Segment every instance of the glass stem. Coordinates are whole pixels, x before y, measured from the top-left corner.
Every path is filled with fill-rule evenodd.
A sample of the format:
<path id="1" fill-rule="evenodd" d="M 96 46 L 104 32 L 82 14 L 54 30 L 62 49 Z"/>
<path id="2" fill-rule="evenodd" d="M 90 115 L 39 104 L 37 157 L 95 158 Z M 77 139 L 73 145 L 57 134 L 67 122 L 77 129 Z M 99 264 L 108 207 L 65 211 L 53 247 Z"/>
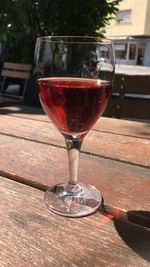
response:
<path id="1" fill-rule="evenodd" d="M 78 167 L 79 158 L 81 146 L 83 141 L 83 138 L 76 138 L 70 137 L 72 138 L 66 138 L 66 143 L 68 155 L 69 171 L 69 181 L 68 183 L 69 191 L 74 190 L 76 191 L 75 187 L 77 186 Z"/>

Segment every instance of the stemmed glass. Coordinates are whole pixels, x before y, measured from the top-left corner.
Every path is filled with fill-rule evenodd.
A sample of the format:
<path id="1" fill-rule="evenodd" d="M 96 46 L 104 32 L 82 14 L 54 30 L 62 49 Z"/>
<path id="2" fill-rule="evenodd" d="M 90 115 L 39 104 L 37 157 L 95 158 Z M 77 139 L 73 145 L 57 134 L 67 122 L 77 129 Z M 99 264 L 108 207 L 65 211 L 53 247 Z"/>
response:
<path id="1" fill-rule="evenodd" d="M 60 215 L 71 217 L 78 217 L 87 215 L 93 213 L 98 208 L 101 203 L 102 197 L 99 191 L 91 185 L 84 184 L 77 181 L 78 162 L 80 149 L 84 138 L 93 125 L 102 114 L 105 109 L 112 87 L 112 83 L 114 72 L 114 56 L 112 43 L 110 40 L 96 37 L 82 36 L 47 36 L 37 38 L 35 49 L 35 65 L 37 76 L 37 84 L 40 101 L 45 111 L 51 120 L 65 138 L 68 155 L 69 169 L 69 182 L 53 185 L 45 194 L 45 203 L 50 210 Z"/>

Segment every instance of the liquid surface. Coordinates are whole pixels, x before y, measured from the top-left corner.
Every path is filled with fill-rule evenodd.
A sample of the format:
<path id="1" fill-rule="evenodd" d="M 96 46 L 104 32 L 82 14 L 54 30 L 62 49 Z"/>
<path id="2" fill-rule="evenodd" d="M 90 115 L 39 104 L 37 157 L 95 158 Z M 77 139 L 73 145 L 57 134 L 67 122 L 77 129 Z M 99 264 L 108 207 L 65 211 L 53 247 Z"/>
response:
<path id="1" fill-rule="evenodd" d="M 90 79 L 80 78 L 72 78 L 53 77 L 49 78 L 43 78 L 38 80 L 38 90 L 41 103 L 45 111 L 54 124 L 59 128 L 61 132 L 68 134 L 82 133 L 88 131 L 102 114 L 106 106 L 112 87 L 111 83 L 107 81 Z"/>

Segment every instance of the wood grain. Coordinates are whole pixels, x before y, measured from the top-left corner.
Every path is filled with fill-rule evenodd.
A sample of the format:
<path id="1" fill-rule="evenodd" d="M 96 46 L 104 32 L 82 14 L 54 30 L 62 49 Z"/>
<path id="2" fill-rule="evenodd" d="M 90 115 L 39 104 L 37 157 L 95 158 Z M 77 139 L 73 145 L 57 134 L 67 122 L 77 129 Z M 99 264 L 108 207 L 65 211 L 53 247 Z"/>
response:
<path id="1" fill-rule="evenodd" d="M 132 120 L 127 120 L 101 117 L 93 127 L 93 129 L 97 131 L 108 132 L 116 134 L 118 134 L 130 136 L 143 138 L 150 139 L 150 123 L 148 122 L 141 122 Z M 4 114 L 32 120 L 36 120 L 41 121 L 50 122 L 49 118 L 47 117 L 42 109 L 24 106 L 20 105 L 22 106 L 18 106 L 2 107 L 0 110 L 0 114 Z"/>
<path id="2" fill-rule="evenodd" d="M 13 69 L 23 71 L 31 71 L 32 65 L 30 64 L 14 63 L 8 62 L 4 62 L 3 64 L 3 68 L 6 69 Z"/>
<path id="3" fill-rule="evenodd" d="M 17 78 L 24 79 L 28 79 L 30 77 L 30 73 L 21 71 L 11 70 L 2 70 L 1 75 L 5 77 Z"/>
<path id="4" fill-rule="evenodd" d="M 112 159 L 120 161 L 124 161 L 129 163 L 147 167 L 150 167 L 150 140 L 145 138 L 135 138 L 131 136 L 116 134 L 108 132 L 104 132 L 93 130 L 88 133 L 85 139 L 81 151 L 84 152 L 94 154 L 101 157 Z M 43 143 L 50 144 L 56 146 L 60 146 L 65 147 L 64 139 L 55 127 L 50 123 L 34 120 L 31 121 L 23 118 L 13 117 L 4 115 L 0 117 L 0 133 L 8 135 L 12 135 L 16 137 L 32 140 Z"/>
<path id="5" fill-rule="evenodd" d="M 34 267 L 63 267 L 81 267 L 88 266 L 97 267 L 104 266 L 149 267 L 150 232 L 145 228 L 126 222 L 115 220 L 110 216 L 104 216 L 99 212 L 88 217 L 74 219 L 70 219 L 58 216 L 48 211 L 43 202 L 43 192 L 28 186 L 0 177 L 0 201 L 1 205 L 0 214 L 0 267 Z"/>
<path id="6" fill-rule="evenodd" d="M 79 169 L 79 181 L 91 184 L 97 187 L 102 193 L 106 204 L 128 210 L 150 210 L 150 196 L 149 192 L 150 184 L 150 169 L 136 166 L 94 156 L 93 155 L 81 154 Z M 67 181 L 68 173 L 67 154 L 65 149 L 47 144 L 40 143 L 4 135 L 1 135 L 0 142 L 0 154 L 2 155 L 0 158 L 0 174 L 15 180 L 18 180 L 22 182 L 45 190 L 49 186 L 56 183 Z"/>

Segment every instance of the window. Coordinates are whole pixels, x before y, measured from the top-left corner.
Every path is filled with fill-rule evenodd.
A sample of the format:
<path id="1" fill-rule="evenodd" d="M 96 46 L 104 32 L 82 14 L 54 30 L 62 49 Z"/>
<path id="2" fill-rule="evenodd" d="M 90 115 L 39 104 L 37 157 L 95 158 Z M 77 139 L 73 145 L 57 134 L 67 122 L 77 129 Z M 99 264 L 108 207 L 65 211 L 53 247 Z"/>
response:
<path id="1" fill-rule="evenodd" d="M 139 46 L 138 49 L 137 61 L 137 65 L 143 65 L 144 55 L 145 51 L 145 47 L 143 46 Z"/>
<path id="2" fill-rule="evenodd" d="M 108 52 L 108 47 L 104 46 L 101 46 L 100 49 L 100 53 L 99 57 L 104 58 L 108 58 L 108 54 L 109 50 Z"/>
<path id="3" fill-rule="evenodd" d="M 130 44 L 129 57 L 130 60 L 134 60 L 136 55 L 136 44 Z"/>
<path id="4" fill-rule="evenodd" d="M 118 23 L 132 22 L 131 21 L 131 9 L 127 10 L 122 10 L 117 12 L 116 19 Z"/>
<path id="5" fill-rule="evenodd" d="M 126 59 L 127 51 L 127 44 L 116 43 L 114 46 L 115 50 L 115 55 L 116 59 Z"/>

